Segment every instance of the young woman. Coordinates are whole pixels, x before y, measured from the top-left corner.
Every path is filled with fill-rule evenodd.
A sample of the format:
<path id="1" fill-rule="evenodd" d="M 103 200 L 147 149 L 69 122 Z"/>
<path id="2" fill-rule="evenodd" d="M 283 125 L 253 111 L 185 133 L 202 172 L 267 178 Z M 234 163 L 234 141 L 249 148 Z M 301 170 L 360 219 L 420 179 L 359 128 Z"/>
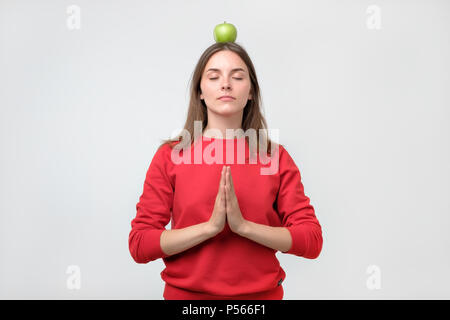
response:
<path id="1" fill-rule="evenodd" d="M 234 42 L 212 44 L 200 58 L 193 74 L 190 103 L 183 134 L 176 138 L 163 141 L 153 157 L 146 175 L 143 192 L 136 206 L 137 213 L 131 224 L 132 229 L 129 235 L 129 250 L 136 263 L 147 263 L 162 257 L 166 267 L 160 274 L 165 283 L 164 298 L 184 300 L 203 299 L 237 300 L 252 299 L 283 299 L 282 283 L 286 275 L 275 255 L 277 251 L 311 259 L 318 258 L 322 248 L 322 231 L 309 198 L 305 195 L 299 169 L 284 147 L 271 141 L 263 132 L 268 127 L 260 109 L 260 91 L 253 64 L 245 50 Z M 268 154 L 269 163 L 257 157 L 255 162 L 252 154 Z M 257 145 L 251 143 L 247 132 L 256 133 Z M 275 170 L 263 172 L 276 161 Z M 200 134 L 195 134 L 196 125 L 200 125 Z M 171 219 L 172 229 L 164 229 Z M 234 136 L 227 135 L 231 130 Z"/>

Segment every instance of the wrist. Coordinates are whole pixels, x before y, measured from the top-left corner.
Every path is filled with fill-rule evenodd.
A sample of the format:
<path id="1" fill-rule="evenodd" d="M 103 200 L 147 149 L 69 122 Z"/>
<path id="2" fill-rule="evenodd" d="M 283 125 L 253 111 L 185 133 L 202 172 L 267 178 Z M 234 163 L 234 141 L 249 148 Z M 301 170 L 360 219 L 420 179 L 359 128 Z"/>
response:
<path id="1" fill-rule="evenodd" d="M 251 222 L 247 220 L 243 220 L 245 221 L 242 223 L 237 231 L 237 235 L 238 234 L 241 236 L 246 237 L 248 234 L 251 227 Z"/>
<path id="2" fill-rule="evenodd" d="M 211 237 L 213 237 L 219 233 L 216 227 L 214 227 L 211 223 L 207 222 L 205 222 L 203 227 L 204 233 L 205 234 L 210 238 Z"/>

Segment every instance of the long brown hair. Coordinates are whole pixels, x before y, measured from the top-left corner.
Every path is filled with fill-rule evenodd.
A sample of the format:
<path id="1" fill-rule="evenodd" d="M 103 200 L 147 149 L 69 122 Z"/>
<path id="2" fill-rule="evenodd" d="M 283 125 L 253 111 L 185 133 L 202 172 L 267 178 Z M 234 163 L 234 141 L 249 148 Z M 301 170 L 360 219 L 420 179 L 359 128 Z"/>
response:
<path id="1" fill-rule="evenodd" d="M 229 50 L 238 54 L 245 63 L 248 69 L 251 83 L 251 89 L 252 99 L 249 99 L 244 109 L 241 128 L 245 132 L 249 129 L 256 131 L 257 141 L 263 140 L 267 147 L 266 154 L 271 155 L 272 142 L 268 136 L 267 131 L 268 130 L 266 121 L 261 112 L 260 101 L 261 103 L 260 89 L 256 75 L 255 69 L 253 64 L 245 49 L 240 45 L 234 42 L 216 42 L 205 50 L 198 61 L 192 76 L 190 90 L 190 97 L 189 108 L 187 114 L 187 118 L 184 127 L 184 131 L 190 132 L 190 141 L 181 134 L 174 138 L 163 139 L 159 148 L 168 143 L 171 149 L 181 138 L 184 146 L 188 144 L 191 145 L 194 141 L 194 121 L 201 121 L 202 125 L 202 133 L 207 124 L 207 108 L 204 101 L 200 97 L 201 92 L 200 85 L 202 75 L 205 67 L 211 56 L 217 52 L 224 50 Z M 259 144 L 258 142 L 256 151 L 259 152 Z M 246 134 L 246 141 L 249 142 L 249 138 Z M 260 133 L 260 128 L 262 131 L 262 136 Z"/>

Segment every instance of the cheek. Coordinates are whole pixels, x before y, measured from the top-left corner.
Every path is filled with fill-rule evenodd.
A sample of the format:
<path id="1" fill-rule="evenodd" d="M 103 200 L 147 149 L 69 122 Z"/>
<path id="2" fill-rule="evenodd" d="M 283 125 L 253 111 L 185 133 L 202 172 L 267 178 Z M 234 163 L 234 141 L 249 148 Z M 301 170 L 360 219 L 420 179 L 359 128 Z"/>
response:
<path id="1" fill-rule="evenodd" d="M 202 85 L 202 91 L 205 96 L 208 97 L 214 96 L 214 94 L 215 90 L 211 84 L 206 84 L 206 83 Z"/>
<path id="2" fill-rule="evenodd" d="M 240 88 L 240 92 L 241 96 L 245 96 L 249 95 L 251 86 L 250 85 L 249 83 L 244 85 Z"/>

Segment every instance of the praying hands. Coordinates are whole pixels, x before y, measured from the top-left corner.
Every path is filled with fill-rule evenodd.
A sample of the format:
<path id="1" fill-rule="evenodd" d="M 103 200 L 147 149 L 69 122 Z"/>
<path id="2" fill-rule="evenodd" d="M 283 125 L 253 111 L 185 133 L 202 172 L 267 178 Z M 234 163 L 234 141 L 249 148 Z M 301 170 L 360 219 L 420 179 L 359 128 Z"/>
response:
<path id="1" fill-rule="evenodd" d="M 284 227 L 274 227 L 256 223 L 245 219 L 242 215 L 236 195 L 230 167 L 224 166 L 222 169 L 220 182 L 215 204 L 210 220 L 207 223 L 211 231 L 212 237 L 222 231 L 226 221 L 233 232 L 270 248 L 284 252 L 288 251 L 292 244 L 292 239 L 289 231 Z"/>

